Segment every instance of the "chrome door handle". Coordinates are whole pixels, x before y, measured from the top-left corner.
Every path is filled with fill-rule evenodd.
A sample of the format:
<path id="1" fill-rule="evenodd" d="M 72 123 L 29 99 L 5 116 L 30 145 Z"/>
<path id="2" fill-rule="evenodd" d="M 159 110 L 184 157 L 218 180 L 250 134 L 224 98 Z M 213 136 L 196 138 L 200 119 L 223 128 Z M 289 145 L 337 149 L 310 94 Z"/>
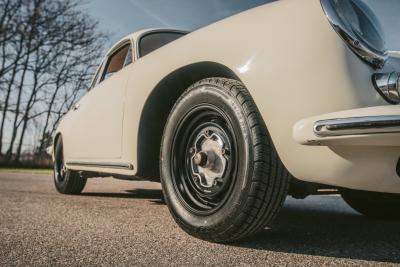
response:
<path id="1" fill-rule="evenodd" d="M 73 111 L 77 110 L 80 106 L 80 104 L 75 104 L 72 109 L 73 109 Z"/>

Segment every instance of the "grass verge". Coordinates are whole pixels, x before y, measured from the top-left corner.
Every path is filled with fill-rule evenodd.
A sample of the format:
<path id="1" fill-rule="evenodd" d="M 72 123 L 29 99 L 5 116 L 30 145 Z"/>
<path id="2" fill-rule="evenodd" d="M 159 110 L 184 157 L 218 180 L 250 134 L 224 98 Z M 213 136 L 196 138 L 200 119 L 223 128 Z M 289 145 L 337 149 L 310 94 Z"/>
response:
<path id="1" fill-rule="evenodd" d="M 43 174 L 52 174 L 53 170 L 51 169 L 42 169 L 24 168 L 1 168 L 0 166 L 0 172 L 7 172 L 22 173 L 26 173 Z"/>

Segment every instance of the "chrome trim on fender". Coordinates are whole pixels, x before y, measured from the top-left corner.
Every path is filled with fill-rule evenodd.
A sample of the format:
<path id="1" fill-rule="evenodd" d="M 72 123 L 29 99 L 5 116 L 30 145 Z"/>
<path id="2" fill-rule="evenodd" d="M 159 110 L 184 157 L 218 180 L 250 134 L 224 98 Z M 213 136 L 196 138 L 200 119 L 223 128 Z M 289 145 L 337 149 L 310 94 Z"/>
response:
<path id="1" fill-rule="evenodd" d="M 315 122 L 313 130 L 315 135 L 319 137 L 339 136 L 350 135 L 362 135 L 366 134 L 389 133 L 400 133 L 400 115 L 393 115 L 391 116 L 372 116 L 360 117 L 346 118 L 332 119 L 322 120 Z"/>
<path id="2" fill-rule="evenodd" d="M 118 169 L 122 169 L 133 170 L 134 168 L 132 164 L 126 163 L 108 163 L 104 162 L 100 163 L 94 162 L 85 162 L 74 161 L 70 162 L 67 162 L 67 165 L 74 166 L 79 166 L 92 167 L 103 168 Z"/>

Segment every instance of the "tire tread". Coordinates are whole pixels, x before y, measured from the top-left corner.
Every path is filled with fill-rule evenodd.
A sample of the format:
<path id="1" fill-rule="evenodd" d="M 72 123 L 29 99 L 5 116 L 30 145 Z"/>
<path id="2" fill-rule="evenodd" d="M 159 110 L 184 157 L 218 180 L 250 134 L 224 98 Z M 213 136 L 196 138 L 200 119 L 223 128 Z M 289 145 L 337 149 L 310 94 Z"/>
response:
<path id="1" fill-rule="evenodd" d="M 190 233 L 207 240 L 215 242 L 231 242 L 252 235 L 270 225 L 276 216 L 283 204 L 286 197 L 291 176 L 284 166 L 279 157 L 272 142 L 266 126 L 258 110 L 254 101 L 245 87 L 241 82 L 231 79 L 215 77 L 201 80 L 189 87 L 178 100 L 177 103 L 189 92 L 197 87 L 207 85 L 216 86 L 226 90 L 238 101 L 244 111 L 246 121 L 251 134 L 250 138 L 252 142 L 253 159 L 253 172 L 251 176 L 249 191 L 241 212 L 225 229 L 217 234 L 204 232 L 197 229 L 187 229 Z M 173 214 L 175 220 L 181 225 L 178 218 Z"/>

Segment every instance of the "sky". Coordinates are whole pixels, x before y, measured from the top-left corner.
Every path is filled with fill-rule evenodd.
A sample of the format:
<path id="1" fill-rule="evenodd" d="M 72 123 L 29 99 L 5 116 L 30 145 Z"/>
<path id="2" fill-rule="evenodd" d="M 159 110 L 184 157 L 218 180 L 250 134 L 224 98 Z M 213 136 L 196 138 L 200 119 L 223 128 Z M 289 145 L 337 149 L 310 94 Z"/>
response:
<path id="1" fill-rule="evenodd" d="M 110 45 L 114 43 L 124 36 L 138 30 L 151 27 L 167 27 L 176 28 L 184 30 L 193 30 L 234 14 L 272 1 L 270 0 L 90 0 L 86 5 L 87 10 L 93 17 L 99 21 L 101 30 L 111 33 Z M 400 50 L 400 18 L 399 14 L 400 6 L 400 0 L 364 0 L 375 12 L 384 28 L 388 48 L 391 50 Z"/>
<path id="2" fill-rule="evenodd" d="M 221 19 L 242 11 L 270 2 L 272 0 L 113 0 L 92 0 L 87 4 L 89 14 L 99 21 L 101 29 L 112 32 L 111 40 L 112 44 L 124 36 L 135 31 L 152 27 L 165 27 L 191 31 Z"/>

